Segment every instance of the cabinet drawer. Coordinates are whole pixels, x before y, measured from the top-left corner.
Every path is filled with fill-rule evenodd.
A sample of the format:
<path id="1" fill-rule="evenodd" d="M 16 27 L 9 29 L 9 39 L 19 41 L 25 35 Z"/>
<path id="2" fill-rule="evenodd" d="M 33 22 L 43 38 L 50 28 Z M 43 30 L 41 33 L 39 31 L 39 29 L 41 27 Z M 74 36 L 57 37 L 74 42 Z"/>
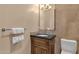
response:
<path id="1" fill-rule="evenodd" d="M 31 44 L 32 42 L 32 45 L 44 46 L 48 46 L 49 44 L 48 40 L 44 39 L 36 38 L 32 38 L 31 42 L 32 40 Z"/>

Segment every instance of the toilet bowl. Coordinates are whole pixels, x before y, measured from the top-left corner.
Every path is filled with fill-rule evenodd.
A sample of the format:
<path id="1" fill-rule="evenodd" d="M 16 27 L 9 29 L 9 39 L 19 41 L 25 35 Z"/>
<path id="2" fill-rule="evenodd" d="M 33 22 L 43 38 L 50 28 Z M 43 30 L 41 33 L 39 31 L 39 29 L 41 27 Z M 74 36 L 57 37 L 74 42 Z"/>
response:
<path id="1" fill-rule="evenodd" d="M 61 39 L 61 54 L 76 54 L 77 48 L 77 41 L 75 40 L 63 39 Z"/>

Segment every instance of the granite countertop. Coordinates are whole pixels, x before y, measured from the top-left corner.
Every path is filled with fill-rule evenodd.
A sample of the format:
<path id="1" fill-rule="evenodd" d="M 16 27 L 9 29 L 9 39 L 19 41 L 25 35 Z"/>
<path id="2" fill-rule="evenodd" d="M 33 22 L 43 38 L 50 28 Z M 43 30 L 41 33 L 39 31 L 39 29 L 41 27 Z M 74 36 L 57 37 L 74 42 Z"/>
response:
<path id="1" fill-rule="evenodd" d="M 52 35 L 46 34 L 49 36 L 39 36 L 38 33 L 40 32 L 33 32 L 29 35 L 32 37 L 40 38 L 45 39 L 49 39 L 50 40 L 56 37 L 56 35 L 54 34 L 50 34 Z"/>

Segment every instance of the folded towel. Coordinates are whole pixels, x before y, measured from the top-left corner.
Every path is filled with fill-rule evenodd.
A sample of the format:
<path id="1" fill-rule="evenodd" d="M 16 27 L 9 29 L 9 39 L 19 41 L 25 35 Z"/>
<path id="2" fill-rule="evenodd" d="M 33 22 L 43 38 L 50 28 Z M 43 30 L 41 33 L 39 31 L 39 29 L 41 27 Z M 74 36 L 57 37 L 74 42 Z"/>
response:
<path id="1" fill-rule="evenodd" d="M 16 44 L 18 41 L 18 37 L 12 37 L 12 44 Z"/>
<path id="2" fill-rule="evenodd" d="M 20 42 L 24 40 L 24 35 L 18 35 L 20 36 L 12 37 L 12 43 L 15 44 Z"/>
<path id="3" fill-rule="evenodd" d="M 24 33 L 24 28 L 12 28 L 12 32 L 13 34 Z"/>
<path id="4" fill-rule="evenodd" d="M 24 40 L 24 34 L 20 34 L 22 35 L 13 36 L 12 39 L 12 43 L 15 44 L 19 42 Z M 12 28 L 12 32 L 13 34 L 24 33 L 24 28 Z"/>

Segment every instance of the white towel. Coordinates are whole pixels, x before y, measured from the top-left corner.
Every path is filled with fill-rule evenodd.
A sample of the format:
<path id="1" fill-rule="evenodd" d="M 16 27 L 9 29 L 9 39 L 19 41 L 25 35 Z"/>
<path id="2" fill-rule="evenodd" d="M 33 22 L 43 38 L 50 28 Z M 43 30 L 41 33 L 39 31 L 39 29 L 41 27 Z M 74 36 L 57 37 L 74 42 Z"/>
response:
<path id="1" fill-rule="evenodd" d="M 13 37 L 12 38 L 12 43 L 15 44 L 20 42 L 24 40 L 24 35 L 19 35 L 21 36 Z"/>
<path id="2" fill-rule="evenodd" d="M 24 34 L 20 34 L 22 35 L 14 36 L 12 38 L 12 43 L 15 44 L 24 40 Z M 24 33 L 24 28 L 12 28 L 12 32 L 13 34 Z"/>
<path id="3" fill-rule="evenodd" d="M 12 28 L 12 33 L 15 34 L 20 33 L 24 33 L 24 28 Z"/>

